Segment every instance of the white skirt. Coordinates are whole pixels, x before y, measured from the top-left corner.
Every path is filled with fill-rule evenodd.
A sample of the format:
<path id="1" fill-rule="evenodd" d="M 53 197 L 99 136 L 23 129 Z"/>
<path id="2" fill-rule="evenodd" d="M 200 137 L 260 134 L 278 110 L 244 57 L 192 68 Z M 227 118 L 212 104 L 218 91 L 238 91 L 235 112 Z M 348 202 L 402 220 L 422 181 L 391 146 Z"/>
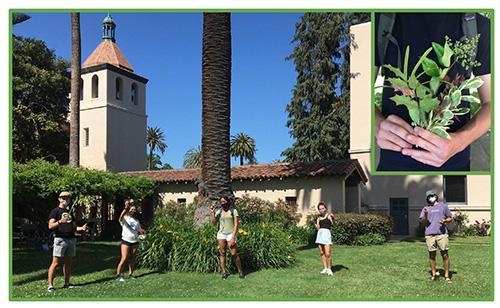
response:
<path id="1" fill-rule="evenodd" d="M 330 245 L 332 244 L 331 233 L 330 229 L 320 228 L 317 233 L 316 242 L 317 244 Z"/>

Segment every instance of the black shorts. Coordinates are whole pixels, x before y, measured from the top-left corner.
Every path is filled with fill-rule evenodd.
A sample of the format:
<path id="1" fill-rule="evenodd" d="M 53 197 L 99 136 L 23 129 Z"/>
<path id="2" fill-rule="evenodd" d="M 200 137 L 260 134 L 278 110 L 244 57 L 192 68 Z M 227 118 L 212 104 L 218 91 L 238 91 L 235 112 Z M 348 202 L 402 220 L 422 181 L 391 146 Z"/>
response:
<path id="1" fill-rule="evenodd" d="M 139 242 L 132 243 L 124 240 L 122 240 L 122 245 L 125 245 L 129 247 L 134 247 L 140 244 L 139 243 Z"/>

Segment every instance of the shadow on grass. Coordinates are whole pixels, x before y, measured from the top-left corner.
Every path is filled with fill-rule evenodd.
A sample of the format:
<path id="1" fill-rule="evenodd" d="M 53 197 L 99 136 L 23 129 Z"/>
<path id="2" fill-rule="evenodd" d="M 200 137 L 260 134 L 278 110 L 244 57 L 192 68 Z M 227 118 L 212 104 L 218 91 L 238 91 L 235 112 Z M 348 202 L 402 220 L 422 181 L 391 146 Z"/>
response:
<path id="1" fill-rule="evenodd" d="M 72 269 L 73 275 L 84 275 L 101 271 L 115 268 L 119 260 L 120 253 L 118 244 L 110 243 L 83 242 L 77 244 L 77 255 L 73 262 Z M 19 248 L 13 251 L 13 275 L 26 274 L 33 272 L 42 272 L 14 282 L 13 285 L 20 285 L 39 280 L 43 280 L 47 278 L 47 272 L 52 259 L 51 251 L 47 252 Z M 56 275 L 62 275 L 62 263 L 57 270 Z"/>
<path id="2" fill-rule="evenodd" d="M 343 265 L 339 264 L 337 265 L 333 265 L 332 268 L 331 268 L 334 273 L 337 272 L 344 270 L 349 270 L 349 268 Z"/>
<path id="3" fill-rule="evenodd" d="M 444 269 L 437 269 L 437 273 L 438 273 L 440 277 L 444 279 L 445 275 L 445 273 Z M 449 273 L 449 277 L 451 278 L 456 274 L 458 273 L 455 271 L 450 270 Z M 430 269 L 428 272 L 429 276 L 433 275 L 432 274 L 432 272 Z"/>
<path id="4" fill-rule="evenodd" d="M 84 283 L 73 284 L 74 286 L 79 287 L 102 283 L 114 280 L 117 278 L 114 276 L 111 277 L 104 277 L 93 281 L 89 281 Z M 160 273 L 162 273 L 159 271 L 151 271 L 153 272 L 149 272 L 145 273 L 135 276 L 137 279 L 148 276 L 153 274 Z"/>

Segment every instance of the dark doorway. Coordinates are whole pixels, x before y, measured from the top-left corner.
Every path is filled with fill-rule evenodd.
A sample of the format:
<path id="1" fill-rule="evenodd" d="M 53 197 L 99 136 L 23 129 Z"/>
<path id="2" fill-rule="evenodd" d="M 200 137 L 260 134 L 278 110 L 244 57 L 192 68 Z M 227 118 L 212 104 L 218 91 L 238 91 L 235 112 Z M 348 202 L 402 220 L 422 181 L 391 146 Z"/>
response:
<path id="1" fill-rule="evenodd" d="M 393 235 L 409 235 L 408 210 L 408 198 L 390 198 L 390 215 L 393 221 Z"/>

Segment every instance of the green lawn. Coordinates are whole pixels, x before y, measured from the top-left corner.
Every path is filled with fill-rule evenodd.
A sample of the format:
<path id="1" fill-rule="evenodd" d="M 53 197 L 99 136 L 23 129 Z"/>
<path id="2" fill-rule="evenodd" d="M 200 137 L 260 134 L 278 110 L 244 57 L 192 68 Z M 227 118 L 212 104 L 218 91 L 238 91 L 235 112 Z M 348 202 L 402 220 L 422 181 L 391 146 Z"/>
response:
<path id="1" fill-rule="evenodd" d="M 493 287 L 491 279 L 490 254 L 490 237 L 472 237 L 468 238 L 451 238 L 450 249 L 453 283 L 447 285 L 443 280 L 430 282 L 425 242 L 419 240 L 388 243 L 381 246 L 361 247 L 334 247 L 332 251 L 334 277 L 320 276 L 321 264 L 316 248 L 299 249 L 296 264 L 291 268 L 275 270 L 265 270 L 249 273 L 244 281 L 233 275 L 223 282 L 218 274 L 203 274 L 170 272 L 160 273 L 145 269 L 137 270 L 138 279 L 119 283 L 114 280 L 114 270 L 117 263 L 119 250 L 117 242 L 78 243 L 72 283 L 81 287 L 74 289 L 58 289 L 53 295 L 46 292 L 46 276 L 51 257 L 48 252 L 14 249 L 11 299 L 16 300 L 39 298 L 52 300 L 67 298 L 89 300 L 93 298 L 155 300 L 182 299 L 209 299 L 220 300 L 243 299 L 253 300 L 276 299 L 317 299 L 330 300 L 365 299 L 408 300 L 412 299 L 491 300 Z M 61 269 L 55 283 L 56 288 L 62 287 Z M 438 267 L 442 266 L 439 258 Z"/>

